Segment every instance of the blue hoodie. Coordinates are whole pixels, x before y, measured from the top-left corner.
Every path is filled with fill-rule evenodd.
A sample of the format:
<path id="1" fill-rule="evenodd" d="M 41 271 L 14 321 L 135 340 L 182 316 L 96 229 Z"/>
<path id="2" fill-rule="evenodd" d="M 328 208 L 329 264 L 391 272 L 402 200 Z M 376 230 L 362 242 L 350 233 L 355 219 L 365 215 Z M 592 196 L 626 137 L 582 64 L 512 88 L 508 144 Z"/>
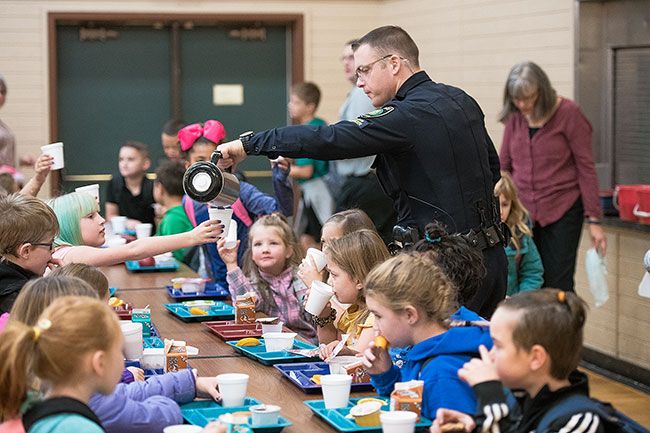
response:
<path id="1" fill-rule="evenodd" d="M 492 345 L 489 329 L 475 326 L 453 327 L 446 332 L 423 341 L 408 349 L 403 356 L 404 362 L 401 369 L 394 365 L 385 373 L 377 375 L 371 375 L 371 381 L 380 395 L 387 396 L 393 391 L 395 382 L 403 382 L 416 379 L 424 381 L 424 391 L 422 403 L 422 415 L 427 418 L 434 419 L 438 408 L 445 408 L 457 410 L 469 414 L 474 414 L 477 406 L 477 402 L 472 388 L 458 377 L 458 370 L 475 355 L 478 356 L 478 348 L 481 344 L 490 349 Z M 453 320 L 462 320 L 473 321 L 484 320 L 477 314 L 462 306 L 453 316 Z"/>

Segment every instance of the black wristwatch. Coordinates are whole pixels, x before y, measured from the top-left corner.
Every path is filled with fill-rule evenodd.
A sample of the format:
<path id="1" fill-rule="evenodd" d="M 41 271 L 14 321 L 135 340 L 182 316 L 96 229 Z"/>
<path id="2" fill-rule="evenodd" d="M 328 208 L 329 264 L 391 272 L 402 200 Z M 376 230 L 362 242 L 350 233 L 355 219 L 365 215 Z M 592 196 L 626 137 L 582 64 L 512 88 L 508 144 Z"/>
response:
<path id="1" fill-rule="evenodd" d="M 253 131 L 248 131 L 241 134 L 240 133 L 239 139 L 242 143 L 244 150 L 247 155 L 252 153 L 253 149 L 250 142 L 251 138 L 255 135 Z"/>

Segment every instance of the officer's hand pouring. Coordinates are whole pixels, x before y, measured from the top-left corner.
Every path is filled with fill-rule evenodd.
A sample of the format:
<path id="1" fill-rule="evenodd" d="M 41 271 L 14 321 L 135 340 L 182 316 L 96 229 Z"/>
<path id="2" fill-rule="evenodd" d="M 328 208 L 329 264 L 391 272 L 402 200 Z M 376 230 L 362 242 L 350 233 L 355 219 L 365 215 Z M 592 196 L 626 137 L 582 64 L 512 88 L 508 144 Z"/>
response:
<path id="1" fill-rule="evenodd" d="M 221 169 L 225 169 L 230 167 L 244 160 L 247 156 L 242 143 L 240 139 L 221 144 L 216 149 L 221 152 L 222 156 L 219 160 L 217 165 Z"/>

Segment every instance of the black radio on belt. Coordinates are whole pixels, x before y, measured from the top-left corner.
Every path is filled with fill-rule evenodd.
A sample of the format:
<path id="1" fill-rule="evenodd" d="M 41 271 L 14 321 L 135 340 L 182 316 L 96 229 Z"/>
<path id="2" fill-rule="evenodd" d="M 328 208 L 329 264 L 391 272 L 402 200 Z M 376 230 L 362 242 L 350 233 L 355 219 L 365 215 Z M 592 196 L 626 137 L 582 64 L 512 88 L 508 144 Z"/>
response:
<path id="1" fill-rule="evenodd" d="M 393 241 L 387 246 L 391 255 L 396 255 L 403 250 L 411 248 L 420 238 L 420 235 L 418 229 L 413 227 L 397 225 L 393 227 L 392 235 Z"/>

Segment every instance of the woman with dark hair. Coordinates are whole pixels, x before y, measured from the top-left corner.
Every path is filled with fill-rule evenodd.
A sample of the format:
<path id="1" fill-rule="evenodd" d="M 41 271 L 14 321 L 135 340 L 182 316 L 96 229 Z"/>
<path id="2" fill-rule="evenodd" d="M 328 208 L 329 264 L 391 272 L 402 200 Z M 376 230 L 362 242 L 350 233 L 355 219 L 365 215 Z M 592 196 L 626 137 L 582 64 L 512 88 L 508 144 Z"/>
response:
<path id="1" fill-rule="evenodd" d="M 500 152 L 501 170 L 510 172 L 520 194 L 520 199 L 529 211 L 533 224 L 533 238 L 541 256 L 544 268 L 544 286 L 573 292 L 575 264 L 583 220 L 588 224 L 592 245 L 604 256 L 606 249 L 606 240 L 600 223 L 602 214 L 598 196 L 598 185 L 592 153 L 591 142 L 592 129 L 590 123 L 575 102 L 557 95 L 545 72 L 533 62 L 522 62 L 512 68 L 505 84 L 503 108 L 498 119 L 506 125 Z"/>

